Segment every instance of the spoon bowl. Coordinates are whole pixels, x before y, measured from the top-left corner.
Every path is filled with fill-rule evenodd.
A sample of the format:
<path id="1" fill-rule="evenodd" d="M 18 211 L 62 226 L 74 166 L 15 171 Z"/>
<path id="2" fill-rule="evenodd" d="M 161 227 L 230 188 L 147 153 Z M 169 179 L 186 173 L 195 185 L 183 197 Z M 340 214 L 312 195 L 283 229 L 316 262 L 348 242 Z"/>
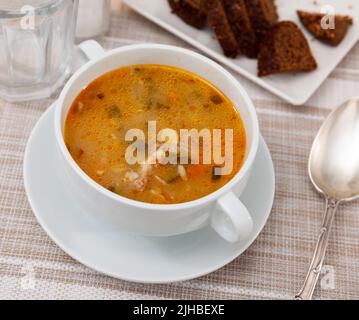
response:
<path id="1" fill-rule="evenodd" d="M 314 141 L 309 160 L 309 175 L 313 184 L 319 192 L 333 199 L 349 201 L 353 200 L 359 196 L 359 98 L 353 98 L 340 106 L 330 114 L 320 129 L 317 136 Z"/>
<path id="2" fill-rule="evenodd" d="M 313 143 L 309 159 L 308 168 L 310 178 L 314 186 L 326 199 L 326 206 L 324 218 L 319 234 L 313 257 L 303 286 L 299 293 L 296 295 L 296 299 L 307 300 L 312 298 L 323 264 L 328 243 L 329 233 L 337 209 L 339 204 L 344 201 L 349 201 L 359 198 L 359 97 L 349 100 L 332 112 L 325 121 L 319 131 Z"/>

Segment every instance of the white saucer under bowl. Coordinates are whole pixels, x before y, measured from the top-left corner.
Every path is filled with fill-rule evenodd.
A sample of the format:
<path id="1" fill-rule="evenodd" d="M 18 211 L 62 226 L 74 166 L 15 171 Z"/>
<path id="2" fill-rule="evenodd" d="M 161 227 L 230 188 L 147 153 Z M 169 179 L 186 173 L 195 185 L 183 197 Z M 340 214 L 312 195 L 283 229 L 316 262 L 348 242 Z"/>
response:
<path id="1" fill-rule="evenodd" d="M 264 226 L 269 216 L 274 199 L 275 185 L 274 169 L 270 154 L 263 138 L 261 138 L 259 150 L 249 183 L 241 199 L 252 215 L 254 223 L 254 229 L 248 240 L 232 244 L 228 243 L 223 240 L 209 227 L 187 234 L 176 236 L 161 238 L 132 235 L 102 223 L 80 207 L 72 193 L 60 177 L 63 173 L 58 168 L 58 155 L 56 149 L 53 124 L 54 108 L 53 104 L 37 123 L 28 141 L 24 161 L 24 180 L 26 192 L 32 209 L 39 223 L 56 244 L 72 257 L 87 266 L 104 274 L 124 280 L 146 283 L 164 283 L 187 280 L 202 276 L 218 269 L 232 261 L 251 245 Z"/>

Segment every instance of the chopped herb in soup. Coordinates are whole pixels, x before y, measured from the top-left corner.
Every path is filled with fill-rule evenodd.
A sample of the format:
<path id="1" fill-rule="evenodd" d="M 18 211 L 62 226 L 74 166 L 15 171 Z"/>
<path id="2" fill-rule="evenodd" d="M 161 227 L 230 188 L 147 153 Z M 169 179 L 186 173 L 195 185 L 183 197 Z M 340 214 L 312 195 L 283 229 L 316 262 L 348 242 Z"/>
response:
<path id="1" fill-rule="evenodd" d="M 205 80 L 193 74 L 177 68 L 157 65 L 139 65 L 118 69 L 105 74 L 88 85 L 77 97 L 70 108 L 65 124 L 65 142 L 73 158 L 86 174 L 109 191 L 134 200 L 150 203 L 165 204 L 181 203 L 198 199 L 219 189 L 232 179 L 240 170 L 246 154 L 246 137 L 244 127 L 239 114 L 229 99 L 220 91 Z M 192 136 L 188 140 L 185 148 L 182 140 L 160 139 L 155 134 L 155 148 L 150 148 L 150 128 L 155 121 L 156 133 L 164 129 L 172 129 L 182 138 L 182 130 L 207 130 L 212 133 L 216 131 L 222 135 L 216 146 L 220 148 L 220 155 L 226 154 L 226 132 L 231 129 L 233 138 L 232 144 L 233 148 L 231 170 L 223 175 L 226 163 L 218 163 L 215 156 L 211 154 L 209 158 L 204 155 L 205 145 L 212 151 L 215 149 L 215 139 L 207 140 L 200 135 L 198 142 L 198 161 L 194 161 L 193 153 Z M 144 161 L 130 164 L 126 156 L 131 145 L 136 142 L 145 147 L 144 151 L 137 150 L 133 153 L 137 157 L 141 156 Z M 129 142 L 125 135 L 132 129 L 138 129 L 145 134 L 141 137 Z M 164 163 L 159 160 L 171 157 L 176 162 Z M 170 150 L 163 148 L 171 144 L 176 147 Z M 187 155 L 185 162 L 182 155 Z M 173 156 L 173 150 L 178 152 Z"/>

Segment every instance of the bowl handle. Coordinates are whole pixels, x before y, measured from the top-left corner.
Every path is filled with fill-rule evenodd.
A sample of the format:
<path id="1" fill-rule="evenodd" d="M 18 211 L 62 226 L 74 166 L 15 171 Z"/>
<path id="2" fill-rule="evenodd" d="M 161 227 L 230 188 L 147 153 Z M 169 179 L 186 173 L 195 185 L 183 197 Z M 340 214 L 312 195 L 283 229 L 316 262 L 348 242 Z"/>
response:
<path id="1" fill-rule="evenodd" d="M 232 243 L 247 239 L 251 233 L 253 229 L 253 221 L 247 209 L 233 192 L 230 192 L 218 199 L 212 213 L 210 222 L 213 229 L 223 238 L 227 241 Z"/>
<path id="2" fill-rule="evenodd" d="M 97 41 L 93 40 L 88 40 L 79 44 L 78 46 L 85 55 L 89 60 L 95 59 L 100 57 L 105 54 L 105 50 Z"/>

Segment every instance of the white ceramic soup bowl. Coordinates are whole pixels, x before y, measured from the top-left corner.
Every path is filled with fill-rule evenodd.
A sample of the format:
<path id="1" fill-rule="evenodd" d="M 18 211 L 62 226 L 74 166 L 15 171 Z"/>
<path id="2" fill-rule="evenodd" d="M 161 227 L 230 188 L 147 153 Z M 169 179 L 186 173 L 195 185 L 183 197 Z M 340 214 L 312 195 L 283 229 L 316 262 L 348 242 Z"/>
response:
<path id="1" fill-rule="evenodd" d="M 153 44 L 143 44 L 121 47 L 105 53 L 95 41 L 88 41 L 79 46 L 91 60 L 76 72 L 67 83 L 62 92 L 57 103 L 55 115 L 55 132 L 64 178 L 80 204 L 104 223 L 109 223 L 133 233 L 150 236 L 167 236 L 190 232 L 210 224 L 216 232 L 229 242 L 235 242 L 246 238 L 251 234 L 253 223 L 249 212 L 238 198 L 246 186 L 258 148 L 259 138 L 259 132 L 258 121 L 255 109 L 247 93 L 233 76 L 214 61 L 192 51 L 172 46 Z M 239 112 L 245 127 L 247 139 L 247 149 L 245 161 L 241 169 L 234 178 L 220 189 L 206 196 L 194 201 L 184 203 L 167 205 L 145 203 L 129 199 L 111 192 L 94 181 L 79 167 L 70 154 L 64 142 L 64 125 L 69 108 L 77 96 L 87 85 L 100 76 L 112 70 L 126 66 L 139 64 L 160 64 L 178 67 L 196 74 L 207 80 L 221 90 L 233 103 Z"/>

